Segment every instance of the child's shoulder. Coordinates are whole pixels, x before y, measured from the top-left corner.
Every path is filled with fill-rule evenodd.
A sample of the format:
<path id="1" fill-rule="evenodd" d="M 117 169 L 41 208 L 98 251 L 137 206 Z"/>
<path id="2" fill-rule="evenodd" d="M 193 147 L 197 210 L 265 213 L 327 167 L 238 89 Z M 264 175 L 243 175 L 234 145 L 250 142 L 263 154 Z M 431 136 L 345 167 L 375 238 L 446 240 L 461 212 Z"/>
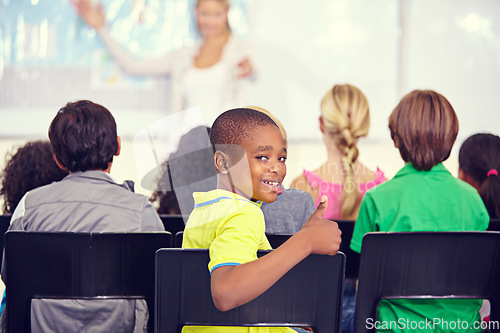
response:
<path id="1" fill-rule="evenodd" d="M 452 176 L 452 180 L 458 189 L 464 193 L 465 193 L 480 197 L 479 196 L 479 194 L 476 188 L 473 187 L 473 186 L 466 182 L 458 178 Z"/>
<path id="2" fill-rule="evenodd" d="M 377 184 L 381 183 L 387 180 L 382 170 L 378 167 L 374 170 L 371 169 L 361 163 L 357 163 L 355 171 L 355 175 L 357 183 L 361 184 L 366 183 L 371 183 L 375 182 Z"/>
<path id="3" fill-rule="evenodd" d="M 219 212 L 220 215 L 225 215 L 229 216 L 235 214 L 241 214 L 245 213 L 252 214 L 258 214 L 261 210 L 259 204 L 237 194 L 221 189 L 217 189 L 206 192 L 197 192 L 193 194 L 195 202 L 195 208 Z"/>

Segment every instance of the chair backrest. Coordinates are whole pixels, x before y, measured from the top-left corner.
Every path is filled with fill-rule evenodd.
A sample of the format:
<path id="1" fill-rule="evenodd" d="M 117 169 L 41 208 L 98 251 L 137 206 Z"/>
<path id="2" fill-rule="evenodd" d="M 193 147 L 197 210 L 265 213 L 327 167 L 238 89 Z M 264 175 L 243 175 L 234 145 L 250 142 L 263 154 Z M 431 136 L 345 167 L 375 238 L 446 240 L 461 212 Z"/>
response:
<path id="1" fill-rule="evenodd" d="M 375 331 L 368 329 L 375 325 L 368 327 L 367 320 L 376 318 L 378 302 L 383 298 L 416 298 L 420 297 L 489 299 L 491 306 L 491 320 L 500 320 L 500 233 L 494 232 L 419 232 L 383 233 L 367 233 L 363 238 L 355 313 L 356 333 Z"/>
<path id="2" fill-rule="evenodd" d="M 342 232 L 342 241 L 339 250 L 345 254 L 346 258 L 346 268 L 345 277 L 348 278 L 357 279 L 359 272 L 359 266 L 360 254 L 350 249 L 350 244 L 352 237 L 354 226 L 354 221 L 350 220 L 339 220 L 334 222 L 338 223 L 339 228 Z M 267 237 L 273 249 L 275 249 L 285 242 L 292 235 L 288 235 L 266 234 Z"/>
<path id="3" fill-rule="evenodd" d="M 272 248 L 275 249 L 282 245 L 285 242 L 291 237 L 291 235 L 271 234 L 266 234 L 266 236 Z"/>
<path id="4" fill-rule="evenodd" d="M 1 248 L 3 253 L 3 251 L 5 240 L 5 236 L 4 236 L 10 225 L 11 216 L 10 214 L 6 214 L 4 215 L 0 215 L 0 250 Z M 1 268 L 3 256 L 0 256 L 0 266 Z"/>
<path id="5" fill-rule="evenodd" d="M 359 274 L 360 254 L 350 249 L 350 245 L 353 233 L 354 225 L 355 221 L 349 220 L 340 220 L 336 221 L 342 233 L 342 241 L 340 246 L 340 250 L 346 255 L 346 278 L 357 279 Z"/>
<path id="6" fill-rule="evenodd" d="M 303 326 L 312 327 L 316 333 L 331 332 L 340 332 L 342 301 L 342 292 L 345 264 L 345 257 L 340 251 L 336 256 L 318 255 L 310 255 L 286 274 L 262 295 L 248 303 L 232 310 L 225 312 L 218 311 L 212 301 L 208 268 L 209 256 L 207 249 L 162 249 L 157 252 L 156 259 L 157 276 L 156 287 L 156 332 L 167 333 L 178 333 L 184 325 L 237 326 Z M 264 255 L 269 251 L 259 251 L 259 256 Z"/>
<path id="7" fill-rule="evenodd" d="M 358 279 L 359 269 L 360 254 L 350 249 L 350 244 L 352 237 L 354 226 L 354 221 L 350 220 L 339 220 L 334 222 L 338 223 L 339 228 L 342 232 L 342 241 L 339 250 L 345 254 L 346 258 L 346 265 L 345 278 Z M 266 234 L 267 237 L 273 249 L 276 249 L 292 236 L 290 235 L 270 234 Z"/>
<path id="8" fill-rule="evenodd" d="M 182 215 L 176 215 L 163 214 L 159 215 L 162 221 L 166 231 L 170 232 L 172 235 L 176 235 L 177 232 L 182 231 L 183 231 L 185 227 L 184 216 Z"/>
<path id="9" fill-rule="evenodd" d="M 5 256 L 6 264 L 7 320 L 8 332 L 30 332 L 30 301 L 34 296 L 43 297 L 77 298 L 103 296 L 143 296 L 147 302 L 151 318 L 154 318 L 155 274 L 155 253 L 158 249 L 172 246 L 172 235 L 167 232 L 133 233 L 93 233 L 8 231 L 5 236 L 6 241 Z M 154 327 L 153 320 L 150 318 L 148 327 L 151 333 Z"/>
<path id="10" fill-rule="evenodd" d="M 487 230 L 490 231 L 500 231 L 500 218 L 491 218 Z"/>
<path id="11" fill-rule="evenodd" d="M 180 231 L 176 233 L 174 237 L 174 241 L 173 243 L 175 248 L 182 248 L 182 244 L 184 231 Z"/>

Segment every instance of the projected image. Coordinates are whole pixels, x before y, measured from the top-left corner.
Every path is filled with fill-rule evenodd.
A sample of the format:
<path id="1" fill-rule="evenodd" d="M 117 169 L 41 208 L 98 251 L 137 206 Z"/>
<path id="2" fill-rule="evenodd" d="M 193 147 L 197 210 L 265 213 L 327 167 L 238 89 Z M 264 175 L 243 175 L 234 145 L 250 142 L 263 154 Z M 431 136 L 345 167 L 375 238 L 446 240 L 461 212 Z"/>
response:
<path id="1" fill-rule="evenodd" d="M 76 6 L 79 0 L 33 0 L 29 1 L 13 1 L 0 4 L 0 23 L 0 47 L 6 48 L 0 65 L 54 67 L 63 66 L 91 68 L 91 83 L 93 88 L 101 89 L 112 88 L 150 88 L 153 82 L 146 77 L 133 76 L 120 69 L 98 36 L 95 30 L 89 27 L 77 13 Z M 126 50 L 139 59 L 161 56 L 175 50 L 195 44 L 199 38 L 193 14 L 194 0 L 103 0 L 91 2 L 95 6 L 102 6 L 110 35 Z M 246 34 L 247 28 L 245 0 L 240 0 L 231 5 L 232 31 L 237 34 Z"/>

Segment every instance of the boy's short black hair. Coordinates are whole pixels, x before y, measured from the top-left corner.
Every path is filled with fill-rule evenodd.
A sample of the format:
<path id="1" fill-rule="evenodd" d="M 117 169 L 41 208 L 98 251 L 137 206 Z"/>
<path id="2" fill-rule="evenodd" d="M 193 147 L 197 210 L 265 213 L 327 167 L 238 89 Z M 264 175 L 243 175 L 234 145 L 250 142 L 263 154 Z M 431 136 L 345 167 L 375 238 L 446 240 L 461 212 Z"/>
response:
<path id="1" fill-rule="evenodd" d="M 50 125 L 49 132 L 49 137 L 53 151 L 58 161 L 71 172 L 93 170 L 106 170 L 113 159 L 113 157 L 118 151 L 118 145 L 116 125 L 114 118 L 106 108 L 100 105 L 87 100 L 82 100 L 74 102 L 70 102 L 60 109 Z"/>
<path id="2" fill-rule="evenodd" d="M 211 128 L 210 137 L 210 141 L 215 151 L 220 150 L 230 153 L 231 149 L 235 145 L 239 145 L 246 140 L 251 133 L 257 128 L 269 125 L 274 125 L 279 129 L 277 125 L 269 116 L 262 112 L 253 109 L 245 108 L 237 108 L 235 109 L 227 110 L 217 117 Z"/>

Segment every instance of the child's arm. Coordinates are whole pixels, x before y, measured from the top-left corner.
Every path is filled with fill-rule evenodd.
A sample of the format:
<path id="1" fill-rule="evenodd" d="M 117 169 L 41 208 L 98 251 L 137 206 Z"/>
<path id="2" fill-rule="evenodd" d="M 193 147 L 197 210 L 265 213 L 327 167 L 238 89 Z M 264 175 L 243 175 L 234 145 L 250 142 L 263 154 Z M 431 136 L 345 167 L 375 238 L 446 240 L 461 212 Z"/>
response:
<path id="1" fill-rule="evenodd" d="M 256 260 L 236 266 L 227 266 L 216 268 L 211 274 L 211 285 L 212 297 L 217 308 L 222 311 L 227 311 L 250 301 L 262 294 L 287 272 L 311 253 L 335 255 L 339 248 L 341 240 L 341 233 L 336 223 L 322 218 L 328 204 L 325 196 L 317 209 L 311 216 L 301 230 L 292 236 L 289 240 L 272 252 Z"/>

